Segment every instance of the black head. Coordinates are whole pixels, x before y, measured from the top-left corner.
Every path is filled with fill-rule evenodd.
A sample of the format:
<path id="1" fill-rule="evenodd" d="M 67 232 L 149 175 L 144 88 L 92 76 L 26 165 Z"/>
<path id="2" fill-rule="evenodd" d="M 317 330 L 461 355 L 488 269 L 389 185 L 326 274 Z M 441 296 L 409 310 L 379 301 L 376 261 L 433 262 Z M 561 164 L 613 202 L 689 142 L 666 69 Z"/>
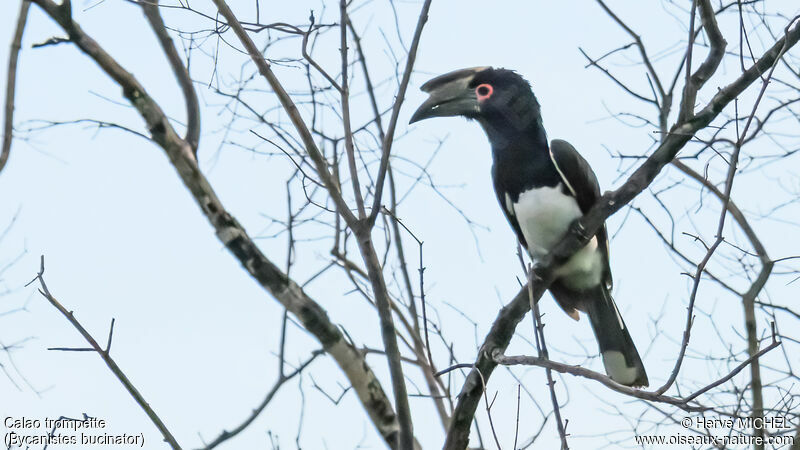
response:
<path id="1" fill-rule="evenodd" d="M 432 117 L 461 116 L 478 120 L 491 136 L 492 131 L 502 127 L 507 131 L 522 131 L 534 126 L 541 127 L 540 107 L 527 81 L 514 71 L 501 68 L 480 67 L 453 71 L 430 80 L 420 88 L 431 95 L 419 108 L 411 118 L 411 123 Z"/>

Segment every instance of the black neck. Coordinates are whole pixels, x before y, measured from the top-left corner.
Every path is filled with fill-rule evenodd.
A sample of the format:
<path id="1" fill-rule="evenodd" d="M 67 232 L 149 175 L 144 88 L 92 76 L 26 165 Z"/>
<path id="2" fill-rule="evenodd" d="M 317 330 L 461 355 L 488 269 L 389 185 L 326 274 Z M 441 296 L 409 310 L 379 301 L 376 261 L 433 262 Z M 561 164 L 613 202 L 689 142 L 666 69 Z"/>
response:
<path id="1" fill-rule="evenodd" d="M 507 95 L 503 97 L 496 98 L 493 103 L 487 103 L 480 117 L 478 118 L 490 141 L 494 152 L 496 156 L 505 149 L 512 149 L 522 142 L 526 143 L 524 147 L 529 151 L 547 149 L 547 140 L 541 117 L 540 106 L 536 98 L 530 90 L 526 90 L 513 97 Z"/>
<path id="2" fill-rule="evenodd" d="M 540 117 L 537 113 L 531 120 L 524 121 L 506 120 L 483 120 L 482 124 L 491 144 L 493 157 L 493 176 L 495 183 L 495 187 L 509 193 L 513 200 L 522 192 L 532 187 L 545 186 L 556 186 L 561 180 L 550 158 L 546 134 Z"/>
<path id="3" fill-rule="evenodd" d="M 540 118 L 536 120 L 529 121 L 523 126 L 516 127 L 509 121 L 486 121 L 482 124 L 485 131 L 491 144 L 494 158 L 506 156 L 530 156 L 537 153 L 547 153 L 548 147 L 546 133 Z M 521 151 L 523 155 L 515 155 Z"/>

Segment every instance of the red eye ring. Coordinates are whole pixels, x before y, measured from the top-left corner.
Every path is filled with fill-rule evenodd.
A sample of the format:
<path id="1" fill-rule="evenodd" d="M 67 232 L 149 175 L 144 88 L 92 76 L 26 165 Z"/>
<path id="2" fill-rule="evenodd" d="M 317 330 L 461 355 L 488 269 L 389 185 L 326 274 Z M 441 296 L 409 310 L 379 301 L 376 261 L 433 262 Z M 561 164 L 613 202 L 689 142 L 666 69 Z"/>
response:
<path id="1" fill-rule="evenodd" d="M 477 86 L 475 90 L 476 95 L 479 102 L 481 102 L 491 97 L 493 93 L 493 88 L 490 84 L 484 83 Z"/>

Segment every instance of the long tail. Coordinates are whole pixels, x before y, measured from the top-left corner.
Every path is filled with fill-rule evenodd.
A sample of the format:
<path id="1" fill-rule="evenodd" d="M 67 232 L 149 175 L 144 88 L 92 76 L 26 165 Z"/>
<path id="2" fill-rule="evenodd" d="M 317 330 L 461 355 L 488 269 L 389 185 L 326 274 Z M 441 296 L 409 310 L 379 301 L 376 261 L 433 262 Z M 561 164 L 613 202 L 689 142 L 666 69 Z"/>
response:
<path id="1" fill-rule="evenodd" d="M 604 365 L 609 377 L 621 384 L 632 386 L 648 386 L 649 382 L 641 359 L 619 311 L 607 288 L 602 285 L 584 294 L 591 294 L 590 298 L 585 298 L 583 303 L 587 312 L 598 343 Z"/>

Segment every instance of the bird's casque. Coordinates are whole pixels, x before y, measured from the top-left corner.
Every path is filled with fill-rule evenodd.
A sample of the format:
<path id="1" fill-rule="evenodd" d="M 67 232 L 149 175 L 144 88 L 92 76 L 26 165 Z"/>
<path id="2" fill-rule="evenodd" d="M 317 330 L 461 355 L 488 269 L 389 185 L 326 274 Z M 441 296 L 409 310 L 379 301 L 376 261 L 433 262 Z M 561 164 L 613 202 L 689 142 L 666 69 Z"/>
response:
<path id="1" fill-rule="evenodd" d="M 600 188 L 593 170 L 581 155 L 567 141 L 557 140 L 548 143 L 541 116 L 540 106 L 527 81 L 511 70 L 488 67 L 477 67 L 458 70 L 436 77 L 420 88 L 430 96 L 412 116 L 410 123 L 434 117 L 461 116 L 478 121 L 486 133 L 490 143 L 493 157 L 492 177 L 498 201 L 517 238 L 535 261 L 542 258 L 563 238 L 572 223 L 588 211 L 600 196 Z M 641 359 L 610 292 L 612 287 L 607 232 L 604 225 L 592 238 L 589 243 L 555 271 L 557 277 L 548 290 L 568 315 L 577 320 L 579 311 L 587 313 L 598 343 L 606 371 L 613 380 L 629 386 L 648 386 L 648 379 Z"/>

